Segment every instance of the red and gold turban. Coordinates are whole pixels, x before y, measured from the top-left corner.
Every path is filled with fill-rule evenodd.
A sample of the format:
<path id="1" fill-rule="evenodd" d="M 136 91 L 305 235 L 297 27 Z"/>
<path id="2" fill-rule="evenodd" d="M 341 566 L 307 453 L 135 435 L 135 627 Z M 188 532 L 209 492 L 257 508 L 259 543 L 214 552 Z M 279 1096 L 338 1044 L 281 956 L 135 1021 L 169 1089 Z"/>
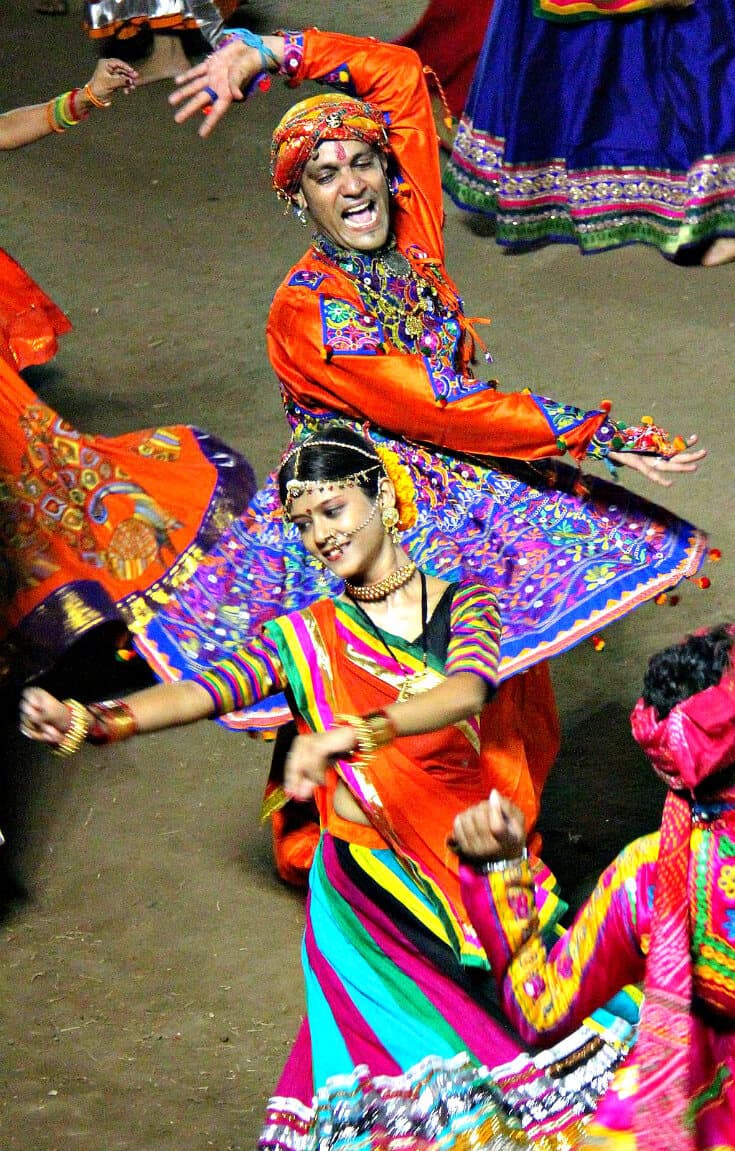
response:
<path id="1" fill-rule="evenodd" d="M 292 201 L 298 192 L 305 166 L 315 149 L 325 140 L 359 140 L 385 152 L 389 146 L 385 119 L 381 111 L 375 106 L 352 97 L 336 94 L 325 94 L 306 99 L 293 106 L 282 118 L 273 135 L 271 149 L 271 170 L 273 186 L 280 196 Z"/>

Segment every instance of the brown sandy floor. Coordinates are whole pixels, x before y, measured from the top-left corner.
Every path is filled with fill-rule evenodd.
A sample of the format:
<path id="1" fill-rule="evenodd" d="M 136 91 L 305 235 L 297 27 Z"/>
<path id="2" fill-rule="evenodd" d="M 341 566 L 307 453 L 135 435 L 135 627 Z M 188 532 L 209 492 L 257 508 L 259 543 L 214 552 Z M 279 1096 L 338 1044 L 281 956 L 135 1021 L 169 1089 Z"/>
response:
<path id="1" fill-rule="evenodd" d="M 18 741 L 9 725 L 4 755 L 4 876 L 28 893 L 3 920 L 0 996 L 0 1144 L 2 1151 L 192 1151 L 250 1148 L 302 1009 L 298 954 L 303 903 L 275 880 L 257 810 L 270 754 L 262 744 L 204 725 L 60 762 Z M 280 213 L 267 187 L 268 131 L 292 97 L 279 88 L 232 114 L 209 143 L 172 123 L 163 83 L 149 86 L 74 132 L 2 157 L 2 242 L 67 310 L 76 326 L 53 365 L 32 373 L 32 382 L 65 416 L 83 428 L 112 434 L 152 423 L 198 422 L 244 450 L 262 477 L 284 443 L 284 421 L 264 353 L 263 328 L 270 295 L 304 242 L 304 231 Z M 561 246 L 513 259 L 468 228 L 466 219 L 448 204 L 449 265 L 464 288 L 468 313 L 494 316 L 489 338 L 503 385 L 530 387 L 589 406 L 609 395 L 622 415 L 651 414 L 685 434 L 697 429 L 712 453 L 705 471 L 664 497 L 672 507 L 711 529 L 725 556 L 709 592 L 686 588 L 678 609 L 648 607 L 608 632 L 604 654 L 585 646 L 555 664 L 566 746 L 548 789 L 545 819 L 550 860 L 571 884 L 608 859 L 625 840 L 655 825 L 660 799 L 631 744 L 626 720 L 648 654 L 692 626 L 715 622 L 732 611 L 733 499 L 731 384 L 735 332 L 734 269 L 678 269 L 642 247 L 586 259 Z M 79 0 L 68 18 L 37 18 L 29 0 L 3 6 L 0 109 L 40 99 L 86 79 L 95 57 L 79 29 Z M 370 9 L 351 0 L 291 4 L 273 0 L 249 5 L 251 23 L 261 30 L 310 24 L 393 36 L 410 24 L 423 4 L 384 0 Z"/>

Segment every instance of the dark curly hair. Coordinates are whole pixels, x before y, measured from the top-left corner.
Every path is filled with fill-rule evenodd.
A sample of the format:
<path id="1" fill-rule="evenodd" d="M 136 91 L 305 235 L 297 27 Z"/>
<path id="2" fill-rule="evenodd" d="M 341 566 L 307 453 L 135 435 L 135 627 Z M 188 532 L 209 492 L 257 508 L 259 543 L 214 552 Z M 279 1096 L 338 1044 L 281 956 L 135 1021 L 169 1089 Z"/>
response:
<path id="1" fill-rule="evenodd" d="M 643 699 L 647 706 L 653 706 L 660 720 L 664 720 L 675 706 L 691 696 L 719 683 L 724 671 L 730 665 L 732 648 L 735 641 L 735 625 L 721 624 L 703 633 L 691 635 L 684 641 L 655 654 L 651 659 L 644 677 Z"/>
<path id="2" fill-rule="evenodd" d="M 290 480 L 297 479 L 308 482 L 335 481 L 368 469 L 368 474 L 358 484 L 372 500 L 377 498 L 380 482 L 384 475 L 381 461 L 371 441 L 344 423 L 330 422 L 317 432 L 303 440 L 300 450 L 296 448 L 287 456 L 278 474 L 279 492 L 281 502 L 285 507 L 288 493 L 287 485 Z M 375 460 L 372 466 L 370 456 Z"/>

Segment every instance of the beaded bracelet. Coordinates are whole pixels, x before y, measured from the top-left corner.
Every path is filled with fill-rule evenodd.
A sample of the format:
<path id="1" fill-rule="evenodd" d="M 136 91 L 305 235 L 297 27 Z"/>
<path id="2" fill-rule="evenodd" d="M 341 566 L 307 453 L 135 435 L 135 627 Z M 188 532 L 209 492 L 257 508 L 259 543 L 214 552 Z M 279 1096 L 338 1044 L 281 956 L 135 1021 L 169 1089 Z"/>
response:
<path id="1" fill-rule="evenodd" d="M 91 87 L 91 83 L 88 81 L 83 90 L 85 95 L 91 104 L 97 109 L 111 107 L 112 102 L 111 100 L 105 101 L 96 96 Z"/>
<path id="2" fill-rule="evenodd" d="M 71 756 L 77 752 L 86 739 L 90 725 L 90 718 L 86 707 L 74 699 L 67 699 L 62 702 L 70 714 L 70 723 L 60 742 L 52 750 L 55 755 L 63 757 Z"/>
<path id="3" fill-rule="evenodd" d="M 137 731 L 137 722 L 129 705 L 124 700 L 116 699 L 89 705 L 88 710 L 92 718 L 87 737 L 91 743 L 98 745 L 123 741 L 133 736 Z"/>
<path id="4" fill-rule="evenodd" d="M 256 49 L 260 53 L 262 67 L 267 73 L 270 64 L 275 65 L 276 69 L 280 69 L 280 64 L 275 54 L 265 43 L 261 36 L 245 28 L 231 28 L 218 40 L 217 50 L 223 48 L 237 39 L 249 47 Z"/>

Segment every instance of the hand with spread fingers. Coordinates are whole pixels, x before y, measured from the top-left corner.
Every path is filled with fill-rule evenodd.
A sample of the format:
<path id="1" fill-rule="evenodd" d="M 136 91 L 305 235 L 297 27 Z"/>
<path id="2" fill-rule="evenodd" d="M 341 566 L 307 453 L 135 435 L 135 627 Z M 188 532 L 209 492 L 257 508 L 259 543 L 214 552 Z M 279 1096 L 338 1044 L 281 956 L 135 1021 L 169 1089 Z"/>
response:
<path id="1" fill-rule="evenodd" d="M 265 72 L 277 70 L 282 56 L 283 38 L 275 36 L 262 38 L 249 33 L 248 44 L 234 34 L 225 37 L 221 46 L 202 62 L 176 77 L 177 90 L 169 97 L 170 104 L 178 110 L 173 118 L 180 124 L 198 113 L 206 113 L 206 118 L 198 130 L 200 136 L 206 139 L 234 101 L 243 101 L 259 76 Z"/>
<path id="2" fill-rule="evenodd" d="M 684 449 L 668 457 L 647 455 L 633 452 L 625 452 L 609 451 L 609 461 L 618 466 L 624 466 L 636 471 L 652 482 L 665 487 L 672 486 L 672 479 L 667 477 L 673 474 L 694 472 L 698 470 L 698 465 L 707 455 L 706 449 L 688 450 L 697 444 L 699 436 L 693 435 L 688 438 Z"/>
<path id="3" fill-rule="evenodd" d="M 526 843 L 525 820 L 522 811 L 508 799 L 493 788 L 488 799 L 467 809 L 456 817 L 453 825 L 451 846 L 465 856 L 477 861 L 513 860 L 521 857 Z"/>

